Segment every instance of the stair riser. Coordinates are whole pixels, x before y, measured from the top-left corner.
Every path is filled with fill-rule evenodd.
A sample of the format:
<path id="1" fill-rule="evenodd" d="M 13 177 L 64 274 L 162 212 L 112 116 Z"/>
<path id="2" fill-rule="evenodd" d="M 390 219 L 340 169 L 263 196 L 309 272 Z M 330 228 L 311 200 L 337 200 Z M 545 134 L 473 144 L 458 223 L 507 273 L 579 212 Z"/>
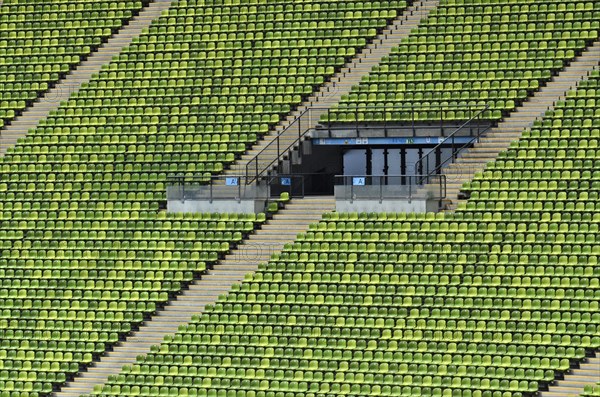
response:
<path id="1" fill-rule="evenodd" d="M 560 380 L 549 386 L 548 391 L 541 392 L 540 397 L 566 397 L 570 396 L 579 397 L 582 393 L 586 385 L 593 385 L 600 381 L 600 360 L 596 357 L 586 359 L 588 360 L 584 363 L 580 364 L 579 368 L 572 370 L 564 376 L 564 380 Z"/>

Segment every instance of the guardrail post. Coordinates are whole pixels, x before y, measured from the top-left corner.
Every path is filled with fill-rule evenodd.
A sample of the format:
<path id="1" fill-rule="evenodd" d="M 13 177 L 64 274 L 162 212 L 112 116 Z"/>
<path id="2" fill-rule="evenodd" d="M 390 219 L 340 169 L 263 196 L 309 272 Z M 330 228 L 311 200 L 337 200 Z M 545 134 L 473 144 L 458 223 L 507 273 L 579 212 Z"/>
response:
<path id="1" fill-rule="evenodd" d="M 412 103 L 410 103 L 409 106 L 410 106 L 410 110 L 412 123 L 412 129 L 413 137 L 417 136 L 416 135 L 415 123 L 415 119 L 414 108 Z"/>
<path id="2" fill-rule="evenodd" d="M 267 202 L 270 200 L 271 196 L 271 188 L 274 180 L 275 179 L 271 176 L 265 178 L 266 187 L 265 194 L 265 198 L 264 196 L 265 202 Z M 255 191 L 255 198 L 258 198 L 257 191 Z M 257 185 L 258 187 L 258 183 L 257 181 Z"/>
<path id="3" fill-rule="evenodd" d="M 471 119 L 477 117 L 473 112 L 473 110 L 471 106 L 469 106 L 469 119 Z M 473 136 L 473 130 L 472 125 L 469 125 L 470 135 L 471 136 Z"/>
<path id="4" fill-rule="evenodd" d="M 384 126 L 384 136 L 387 137 L 388 137 L 387 124 L 387 110 L 384 106 L 383 116 Z"/>
<path id="5" fill-rule="evenodd" d="M 456 159 L 455 146 L 455 135 L 453 134 L 451 138 L 451 148 L 453 163 Z"/>
<path id="6" fill-rule="evenodd" d="M 183 204 L 185 201 L 185 183 L 183 177 L 178 177 L 180 178 L 176 178 L 180 184 L 181 196 L 181 200 Z"/>
<path id="7" fill-rule="evenodd" d="M 447 194 L 447 182 L 446 177 L 444 174 L 443 177 L 441 181 L 442 185 L 442 192 L 443 198 L 446 198 Z"/>
<path id="8" fill-rule="evenodd" d="M 259 173 L 258 168 L 258 157 L 260 155 L 256 155 L 258 156 L 255 158 L 255 178 L 254 178 L 257 182 L 258 180 L 258 175 L 259 177 L 258 171 Z"/>
<path id="9" fill-rule="evenodd" d="M 444 128 L 443 115 L 442 107 L 440 105 L 439 109 L 440 115 L 440 128 L 441 136 L 445 136 Z"/>
<path id="10" fill-rule="evenodd" d="M 477 130 L 477 141 L 479 144 L 480 140 L 480 137 L 481 133 L 480 129 L 481 123 L 481 113 L 478 117 Z"/>

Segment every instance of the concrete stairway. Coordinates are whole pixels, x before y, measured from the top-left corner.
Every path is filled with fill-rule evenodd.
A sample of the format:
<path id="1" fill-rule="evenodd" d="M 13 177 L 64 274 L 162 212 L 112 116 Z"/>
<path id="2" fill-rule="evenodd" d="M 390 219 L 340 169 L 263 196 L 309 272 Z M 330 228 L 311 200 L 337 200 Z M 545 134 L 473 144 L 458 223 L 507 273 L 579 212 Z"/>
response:
<path id="1" fill-rule="evenodd" d="M 318 123 L 321 115 L 326 113 L 328 109 L 337 104 L 342 96 L 349 93 L 353 85 L 357 85 L 371 70 L 373 66 L 378 65 L 383 57 L 389 55 L 392 48 L 398 45 L 402 39 L 408 36 L 411 30 L 419 25 L 420 20 L 424 18 L 439 4 L 439 0 L 418 0 L 402 14 L 368 45 L 327 82 L 321 86 L 320 90 L 311 96 L 285 119 L 280 122 L 273 131 L 256 144 L 247 152 L 229 169 L 225 171 L 225 175 L 237 175 L 244 174 L 246 166 L 254 157 L 274 140 L 280 134 L 280 145 L 282 150 L 289 147 L 298 137 L 298 130 L 295 126 L 299 124 L 302 133 L 314 129 Z M 258 169 L 263 169 L 277 157 L 276 145 L 273 145 L 260 160 Z M 293 128 L 285 130 L 301 116 L 300 123 L 296 123 Z"/>
<path id="2" fill-rule="evenodd" d="M 58 82 L 19 116 L 0 131 L 0 155 L 5 154 L 7 148 L 14 146 L 18 139 L 27 135 L 30 129 L 35 128 L 41 120 L 47 117 L 52 110 L 56 110 L 60 105 L 60 101 L 66 101 L 72 92 L 78 91 L 82 83 L 88 82 L 94 74 L 100 71 L 102 65 L 110 62 L 114 55 L 118 55 L 124 47 L 128 46 L 134 38 L 140 35 L 144 29 L 149 27 L 152 21 L 161 16 L 161 13 L 170 7 L 172 0 L 155 0 L 144 8 L 115 34 L 111 37 L 85 60 Z"/>
<path id="3" fill-rule="evenodd" d="M 541 392 L 540 397 L 577 397 L 581 395 L 586 385 L 593 385 L 600 382 L 600 358 L 597 354 L 596 357 L 588 358 L 586 362 L 580 364 L 580 368 L 572 370 L 569 374 L 565 375 L 564 380 L 556 381 L 555 384 L 550 386 L 548 391 Z"/>
<path id="4" fill-rule="evenodd" d="M 281 250 L 285 243 L 293 242 L 298 233 L 305 232 L 310 224 L 320 221 L 323 213 L 335 209 L 334 197 L 306 197 L 302 199 L 293 199 L 289 203 L 246 240 L 198 280 L 194 282 L 180 295 L 161 310 L 123 342 L 114 347 L 113 351 L 108 352 L 98 361 L 53 395 L 57 397 L 74 397 L 91 392 L 96 384 L 104 384 L 109 375 L 118 374 L 123 366 L 135 362 L 136 356 L 150 352 L 150 346 L 162 343 L 164 335 L 176 332 L 179 325 L 188 323 L 192 315 L 201 313 L 206 305 L 215 302 L 219 296 L 227 293 L 233 284 L 241 282 L 246 274 L 257 270 L 259 264 L 268 261 L 273 253 Z"/>
<path id="5" fill-rule="evenodd" d="M 457 198 L 464 183 L 471 180 L 476 172 L 483 170 L 487 163 L 495 160 L 498 154 L 509 147 L 511 142 L 520 138 L 523 130 L 531 127 L 536 119 L 541 118 L 547 110 L 553 106 L 555 102 L 565 97 L 567 92 L 576 87 L 577 83 L 589 73 L 596 66 L 600 65 L 600 40 L 598 40 L 578 57 L 558 75 L 515 111 L 513 112 L 496 127 L 492 129 L 477 143 L 471 148 L 465 150 L 456 162 L 447 166 L 443 172 L 447 179 L 447 210 L 455 210 L 460 203 L 466 201 Z"/>

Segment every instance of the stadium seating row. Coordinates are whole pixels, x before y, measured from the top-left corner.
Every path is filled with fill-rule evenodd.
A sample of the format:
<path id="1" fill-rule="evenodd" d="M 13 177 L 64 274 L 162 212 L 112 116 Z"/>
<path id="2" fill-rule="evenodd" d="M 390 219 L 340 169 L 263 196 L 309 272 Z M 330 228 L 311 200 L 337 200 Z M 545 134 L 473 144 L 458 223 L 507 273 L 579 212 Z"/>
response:
<path id="1" fill-rule="evenodd" d="M 581 397 L 595 397 L 600 396 L 600 383 L 597 385 L 587 385 L 584 387 L 584 391 L 581 395 Z"/>
<path id="2" fill-rule="evenodd" d="M 448 1 L 442 3 L 397 47 L 356 86 L 327 114 L 322 116 L 322 123 L 405 121 L 466 120 L 489 104 L 489 109 L 484 112 L 483 119 L 498 120 L 516 107 L 561 69 L 590 43 L 598 37 L 600 12 L 598 3 L 585 1 L 563 3 L 556 1 L 529 2 L 518 1 L 507 4 L 500 2 L 481 4 Z"/>
<path id="3" fill-rule="evenodd" d="M 0 262 L 0 318 L 2 341 L 0 353 L 4 373 L 0 378 L 3 392 L 17 392 L 32 396 L 44 395 L 89 363 L 163 304 L 186 283 L 194 279 L 244 238 L 265 216 L 241 215 L 196 214 L 185 216 L 162 213 L 159 219 L 154 215 L 138 220 L 126 216 L 121 220 L 92 220 L 75 216 L 73 220 L 29 221 L 3 230 L 1 239 L 2 251 Z"/>
<path id="4" fill-rule="evenodd" d="M 589 136 L 597 135 L 593 116 L 568 104 L 580 93 L 570 95 L 535 131 L 557 128 L 561 142 L 539 137 L 502 155 L 503 172 L 490 167 L 469 186 L 473 199 L 456 215 L 411 216 L 333 215 L 313 229 L 175 336 L 95 392 L 106 395 L 210 395 L 263 396 L 327 394 L 445 396 L 519 396 L 538 391 L 538 387 L 600 344 L 596 230 L 598 210 L 592 185 L 598 152 Z M 0 171 L 1 239 L 0 329 L 2 334 L 0 388 L 6 395 L 40 396 L 48 393 L 126 333 L 198 273 L 217 260 L 265 218 L 205 215 L 166 215 L 158 211 L 169 174 L 211 174 L 220 172 L 326 79 L 407 5 L 396 1 L 311 2 L 211 2 L 182 0 L 4 157 Z M 366 100 L 385 83 L 385 98 L 402 87 L 412 107 L 421 107 L 420 119 L 439 118 L 438 104 L 455 112 L 441 117 L 465 118 L 464 104 L 476 106 L 493 98 L 490 117 L 497 118 L 539 86 L 595 36 L 598 13 L 595 2 L 494 3 L 477 1 L 473 9 L 463 1 L 449 0 L 427 21 L 426 33 L 416 32 L 381 67 L 383 78 L 370 76 Z M 13 102 L 23 100 L 15 91 L 45 86 L 37 80 L 54 77 L 61 68 L 31 65 L 14 78 L 15 65 L 3 86 Z M 74 34 L 86 34 L 62 45 L 70 52 L 107 26 L 83 26 L 82 6 L 51 5 L 37 13 L 75 11 Z M 554 187 L 535 196 L 492 196 L 478 186 L 507 184 L 519 180 Z M 51 46 L 68 26 L 57 23 L 50 29 L 31 28 L 41 38 L 15 37 L 17 44 Z M 424 98 L 440 80 L 453 83 L 436 87 L 453 95 L 445 103 Z M 598 100 L 586 86 L 585 105 L 596 113 Z M 14 12 L 36 14 L 36 2 Z M 105 2 L 85 3 L 100 15 Z M 63 52 L 39 50 L 47 61 Z M 528 175 L 517 161 L 531 162 L 532 171 Z M 575 171 L 576 161 L 589 168 Z M 9 115 L 13 103 L 0 108 Z"/>
<path id="5" fill-rule="evenodd" d="M 75 210 L 106 209 L 112 199 L 98 198 L 97 185 L 84 184 L 79 199 L 68 193 L 62 202 L 56 202 L 58 184 L 50 188 L 47 183 L 56 171 L 77 182 L 112 181 L 129 181 L 135 175 L 138 179 L 127 188 L 127 183 L 111 184 L 107 195 L 121 201 L 124 188 L 142 211 L 156 209 L 156 202 L 164 196 L 164 181 L 169 174 L 197 174 L 210 175 L 221 171 L 308 95 L 403 9 L 407 4 L 396 1 L 335 3 L 315 1 L 295 8 L 281 1 L 268 5 L 211 4 L 191 2 L 177 3 L 96 76 L 19 144 L 3 162 L 2 167 L 7 172 L 0 189 L 9 192 L 14 180 L 36 183 L 30 187 L 39 193 L 40 187 L 46 194 L 6 195 L 8 209 L 19 209 L 17 202 L 46 209 L 73 205 L 73 201 L 82 201 Z M 280 13 L 285 13 L 286 21 L 278 21 Z M 243 14 L 248 6 L 254 11 Z M 236 34 L 230 32 L 234 22 Z M 52 193 L 53 205 L 47 201 Z"/>

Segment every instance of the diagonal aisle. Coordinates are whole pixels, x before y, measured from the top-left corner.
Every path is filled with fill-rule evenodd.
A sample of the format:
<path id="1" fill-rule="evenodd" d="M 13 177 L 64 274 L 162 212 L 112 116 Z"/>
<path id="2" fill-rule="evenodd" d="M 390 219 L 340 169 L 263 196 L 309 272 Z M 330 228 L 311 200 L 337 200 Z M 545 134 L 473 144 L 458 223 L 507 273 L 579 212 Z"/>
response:
<path id="1" fill-rule="evenodd" d="M 41 97 L 62 78 L 117 32 L 145 7 L 149 4 L 150 0 L 120 0 L 116 1 L 100 0 L 93 1 L 71 0 L 58 2 L 50 0 L 28 1 L 3 2 L 0 6 L 0 55 L 0 127 L 9 124 L 29 106 Z"/>
<path id="2" fill-rule="evenodd" d="M 115 34 L 111 37 L 94 52 L 44 94 L 21 114 L 14 119 L 10 124 L 5 126 L 0 135 L 0 155 L 4 154 L 7 148 L 14 146 L 19 138 L 26 136 L 30 129 L 36 128 L 41 120 L 47 118 L 51 111 L 58 109 L 62 102 L 68 100 L 71 93 L 78 91 L 83 83 L 87 83 L 92 77 L 100 71 L 103 65 L 111 61 L 113 57 L 119 54 L 121 50 L 130 44 L 134 38 L 140 35 L 144 29 L 148 28 L 153 20 L 161 16 L 162 12 L 169 8 L 173 0 L 155 0 L 141 10 L 138 15 L 133 18 Z"/>
<path id="3" fill-rule="evenodd" d="M 583 392 L 587 385 L 588 387 L 594 385 L 600 382 L 600 359 L 597 354 L 593 357 L 590 357 L 577 368 L 572 370 L 564 376 L 564 379 L 558 381 L 553 385 L 549 386 L 548 391 L 544 391 L 540 393 L 540 397 L 571 397 L 588 396 L 588 394 Z"/>
<path id="4" fill-rule="evenodd" d="M 57 397 L 77 397 L 86 393 L 91 393 L 95 385 L 104 384 L 110 375 L 118 374 L 124 365 L 133 364 L 139 355 L 149 353 L 151 346 L 160 344 L 164 336 L 177 332 L 179 326 L 187 324 L 191 316 L 202 314 L 205 305 L 214 303 L 219 297 L 231 290 L 231 286 L 242 281 L 246 275 L 255 271 L 261 263 L 268 262 L 272 253 L 279 252 L 285 244 L 293 242 L 297 234 L 307 231 L 309 224 L 319 221 L 323 213 L 334 209 L 333 197 L 306 197 L 301 199 L 294 199 L 287 204 L 285 208 L 276 214 L 259 229 L 209 271 L 207 275 L 189 285 L 188 289 L 161 310 L 129 337 L 128 337 L 63 388 L 53 395 Z"/>
<path id="5" fill-rule="evenodd" d="M 245 281 L 172 336 L 93 392 L 97 396 L 143 395 L 235 396 L 290 395 L 296 397 L 313 395 L 498 396 L 532 396 L 549 386 L 600 348 L 600 280 L 598 228 L 600 218 L 598 126 L 600 75 L 597 71 L 559 103 L 513 147 L 503 153 L 471 182 L 472 195 L 466 206 L 453 213 L 401 214 L 343 213 L 331 212 Z"/>
<path id="6" fill-rule="evenodd" d="M 575 89 L 578 83 L 590 73 L 600 64 L 600 39 L 596 41 L 566 67 L 549 81 L 546 86 L 537 91 L 526 101 L 495 127 L 487 132 L 485 136 L 471 148 L 464 150 L 458 159 L 453 163 L 448 165 L 442 172 L 447 176 L 447 189 L 448 209 L 453 210 L 463 201 L 457 198 L 464 183 L 472 179 L 474 174 L 483 170 L 487 163 L 494 160 L 500 152 L 509 148 L 510 144 L 519 138 L 524 130 L 532 127 L 534 122 L 542 117 L 546 111 L 558 101 L 564 98 L 569 91 Z"/>
<path id="7" fill-rule="evenodd" d="M 245 153 L 241 157 L 229 170 L 225 170 L 225 174 L 235 175 L 245 171 L 247 164 L 253 160 L 258 153 L 264 154 L 259 161 L 258 169 L 261 170 L 274 160 L 277 156 L 276 150 L 262 151 L 278 137 L 283 148 L 292 144 L 298 137 L 298 132 L 296 128 L 285 129 L 292 125 L 297 125 L 297 119 L 301 116 L 302 132 L 313 130 L 320 121 L 320 116 L 326 113 L 328 109 L 336 105 L 342 97 L 350 92 L 353 86 L 359 83 L 363 77 L 367 76 L 374 66 L 378 65 L 383 58 L 388 55 L 396 45 L 410 34 L 429 13 L 437 7 L 439 0 L 421 0 L 414 3 L 402 13 L 369 44 L 328 81 L 320 87 L 319 91 L 307 98 L 300 106 L 277 125 L 275 129 L 261 140 Z"/>

